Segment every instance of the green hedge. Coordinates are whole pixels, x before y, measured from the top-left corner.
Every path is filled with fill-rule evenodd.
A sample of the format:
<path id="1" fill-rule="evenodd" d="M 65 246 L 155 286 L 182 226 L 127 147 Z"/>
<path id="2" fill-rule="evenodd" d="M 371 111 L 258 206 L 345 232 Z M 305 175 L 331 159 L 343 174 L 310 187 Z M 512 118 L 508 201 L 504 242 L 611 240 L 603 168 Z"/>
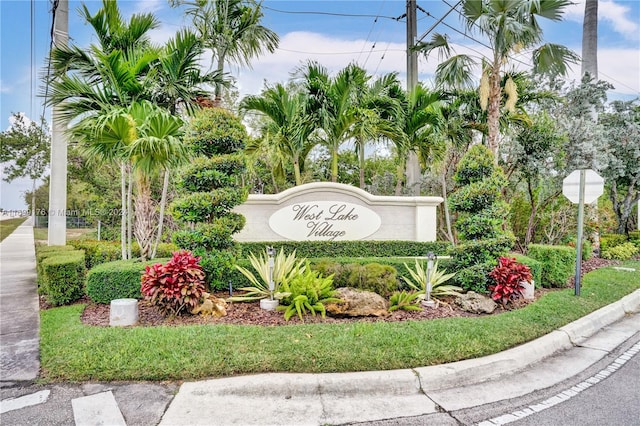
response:
<path id="1" fill-rule="evenodd" d="M 64 251 L 52 256 L 44 258 L 41 262 L 42 278 L 42 291 L 49 302 L 55 306 L 67 304 L 75 301 L 84 295 L 84 282 L 86 273 L 84 251 L 78 250 L 76 251 Z"/>
<path id="2" fill-rule="evenodd" d="M 392 293 L 399 288 L 398 274 L 396 268 L 389 265 L 383 265 L 379 263 L 369 263 L 365 264 L 351 263 L 343 264 L 329 260 L 316 262 L 311 268 L 318 271 L 324 276 L 333 275 L 333 284 L 335 288 L 346 287 L 352 287 L 362 290 L 374 292 L 386 298 L 390 297 Z"/>
<path id="3" fill-rule="evenodd" d="M 544 287 L 562 287 L 566 286 L 568 279 L 575 273 L 576 259 L 576 249 L 568 246 L 559 246 L 532 244 L 529 245 L 527 255 L 532 258 L 542 263 L 542 274 L 541 285 Z"/>
<path id="4" fill-rule="evenodd" d="M 126 298 L 134 298 L 138 299 L 142 298 L 141 291 L 141 275 L 147 265 L 152 265 L 158 263 L 166 263 L 169 258 L 162 258 L 144 262 L 133 260 L 122 260 L 104 263 L 95 267 L 88 272 L 86 280 L 86 292 L 93 302 L 107 304 L 112 300 Z"/>
<path id="5" fill-rule="evenodd" d="M 533 279 L 539 288 L 542 284 L 542 276 L 543 266 L 541 262 L 530 257 L 519 254 L 512 253 L 508 256 L 514 257 L 518 263 L 526 265 L 530 268 L 532 275 Z"/>
<path id="6" fill-rule="evenodd" d="M 627 236 L 623 234 L 602 234 L 600 237 L 600 251 L 601 253 L 612 248 L 627 242 Z"/>
<path id="7" fill-rule="evenodd" d="M 122 256 L 120 242 L 116 241 L 86 240 L 73 240 L 68 243 L 77 249 L 86 251 L 86 266 L 89 270 L 103 263 L 121 260 Z M 176 245 L 168 243 L 160 243 L 155 257 L 161 258 L 170 257 L 174 251 L 178 250 Z M 137 243 L 132 243 L 132 254 L 134 258 L 140 256 L 140 250 Z"/>
<path id="8" fill-rule="evenodd" d="M 37 281 L 39 288 L 43 286 L 44 280 L 44 275 L 42 267 L 42 263 L 44 259 L 51 257 L 56 256 L 67 253 L 71 251 L 76 251 L 75 247 L 69 245 L 63 246 L 49 246 L 37 244 L 35 248 L 36 258 L 36 263 Z"/>
<path id="9" fill-rule="evenodd" d="M 298 257 L 314 258 L 333 257 L 387 257 L 410 256 L 425 256 L 429 251 L 439 255 L 448 255 L 452 247 L 450 243 L 441 241 L 431 242 L 399 241 L 378 241 L 360 240 L 358 241 L 288 241 L 266 242 L 245 242 L 239 243 L 242 257 L 246 257 L 251 251 L 255 254 L 262 252 L 266 246 L 272 246 L 278 250 L 284 249 L 285 253 L 290 253 L 295 250 Z"/>

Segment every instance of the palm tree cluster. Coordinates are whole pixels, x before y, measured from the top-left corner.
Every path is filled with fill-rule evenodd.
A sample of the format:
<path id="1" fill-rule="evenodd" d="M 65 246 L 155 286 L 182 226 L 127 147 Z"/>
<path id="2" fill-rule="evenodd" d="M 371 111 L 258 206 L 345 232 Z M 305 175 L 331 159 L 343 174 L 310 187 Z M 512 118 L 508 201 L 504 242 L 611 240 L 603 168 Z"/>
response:
<path id="1" fill-rule="evenodd" d="M 200 58 L 211 45 L 211 33 L 198 33 L 183 28 L 162 47 L 150 43 L 149 32 L 160 24 L 152 13 L 134 14 L 127 22 L 123 19 L 116 1 L 103 0 L 101 8 L 93 15 L 84 4 L 79 10 L 82 17 L 92 28 L 98 41 L 87 49 L 76 46 L 55 46 L 50 54 L 52 72 L 48 78 L 47 103 L 58 107 L 55 119 L 66 125 L 70 141 L 78 146 L 96 163 L 118 163 L 121 168 L 122 222 L 121 233 L 123 258 L 130 258 L 132 233 L 140 245 L 142 259 L 153 257 L 162 234 L 162 226 L 170 169 L 184 162 L 190 154 L 180 139 L 183 129 L 184 117 L 200 107 L 208 97 L 212 87 L 216 87 L 216 95 L 226 84 L 221 68 L 227 55 L 235 59 L 258 53 L 263 42 L 271 49 L 278 40 L 251 32 L 251 25 L 257 26 L 262 13 L 253 14 L 252 20 L 244 17 L 251 13 L 253 2 L 231 1 L 225 9 L 217 12 L 244 19 L 243 37 L 235 37 L 233 31 L 241 31 L 236 26 L 225 32 L 231 44 L 219 60 L 217 70 L 204 73 L 199 64 Z M 160 208 L 160 218 L 156 221 L 150 186 L 151 180 L 164 170 L 163 191 Z M 208 10 L 211 2 L 196 2 L 194 7 Z M 132 196 L 134 186 L 136 193 L 134 210 Z M 132 215 L 135 210 L 135 223 Z"/>

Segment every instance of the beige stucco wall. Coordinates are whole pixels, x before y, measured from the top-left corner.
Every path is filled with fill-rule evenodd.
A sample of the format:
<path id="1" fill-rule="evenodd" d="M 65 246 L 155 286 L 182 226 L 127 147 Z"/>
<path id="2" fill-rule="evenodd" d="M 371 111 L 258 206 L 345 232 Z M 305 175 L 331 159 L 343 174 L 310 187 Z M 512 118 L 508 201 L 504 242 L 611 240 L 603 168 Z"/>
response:
<path id="1" fill-rule="evenodd" d="M 378 240 L 435 241 L 437 225 L 436 218 L 436 208 L 444 200 L 439 197 L 419 197 L 374 196 L 358 188 L 349 185 L 326 182 L 317 182 L 294 187 L 278 194 L 252 194 L 244 204 L 236 207 L 234 211 L 243 214 L 247 220 L 243 230 L 233 237 L 238 241 L 308 240 L 306 235 L 284 236 L 274 231 L 269 224 L 269 219 L 282 209 L 291 210 L 295 204 L 311 205 L 315 202 L 321 204 L 328 202 L 345 203 L 364 207 L 359 223 L 346 221 L 336 222 L 336 228 L 347 230 L 351 227 L 366 227 L 361 218 L 370 218 L 369 209 L 380 217 L 380 226 L 371 234 L 359 239 Z M 344 237 L 337 237 L 336 240 L 350 240 L 348 232 Z M 319 237 L 314 239 L 330 239 Z M 283 216 L 281 211 L 277 216 Z"/>

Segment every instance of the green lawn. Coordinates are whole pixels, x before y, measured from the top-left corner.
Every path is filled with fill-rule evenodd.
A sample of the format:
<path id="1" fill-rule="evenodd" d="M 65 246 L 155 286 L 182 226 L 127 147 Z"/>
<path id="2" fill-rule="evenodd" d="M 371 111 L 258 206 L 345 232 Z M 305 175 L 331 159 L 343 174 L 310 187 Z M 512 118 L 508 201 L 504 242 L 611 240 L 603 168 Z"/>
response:
<path id="1" fill-rule="evenodd" d="M 0 221 L 0 241 L 4 240 L 8 236 L 19 226 L 28 218 L 24 217 L 21 217 L 19 218 L 8 219 Z"/>
<path id="2" fill-rule="evenodd" d="M 83 304 L 41 311 L 41 358 L 42 376 L 45 381 L 169 380 L 194 379 L 266 372 L 340 372 L 407 368 L 439 364 L 492 354 L 537 338 L 619 299 L 640 287 L 640 262 L 626 262 L 624 266 L 637 268 L 636 272 L 618 271 L 607 268 L 588 273 L 583 279 L 581 297 L 574 297 L 572 289 L 553 291 L 524 308 L 496 315 L 476 318 L 455 318 L 395 323 L 364 323 L 296 325 L 271 327 L 222 325 L 116 328 L 84 326 L 80 320 Z"/>
<path id="3" fill-rule="evenodd" d="M 94 228 L 67 228 L 66 232 L 67 240 L 83 239 L 87 238 L 89 239 L 93 239 L 97 238 L 96 229 Z M 39 241 L 48 241 L 48 228 L 34 228 L 34 240 Z"/>

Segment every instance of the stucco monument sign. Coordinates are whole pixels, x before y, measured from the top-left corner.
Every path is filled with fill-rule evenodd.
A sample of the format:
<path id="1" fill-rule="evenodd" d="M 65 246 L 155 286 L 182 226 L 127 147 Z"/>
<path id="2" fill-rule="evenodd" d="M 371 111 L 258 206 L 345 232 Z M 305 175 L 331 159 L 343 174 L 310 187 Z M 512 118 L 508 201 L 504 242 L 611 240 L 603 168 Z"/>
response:
<path id="1" fill-rule="evenodd" d="M 306 241 L 384 240 L 434 241 L 436 237 L 436 208 L 443 200 L 439 197 L 414 197 L 374 196 L 358 188 L 349 185 L 323 182 L 316 182 L 295 187 L 278 194 L 252 194 L 244 204 L 236 207 L 235 211 L 244 215 L 246 219 L 246 224 L 243 230 L 234 236 L 237 241 L 272 241 L 287 240 Z"/>

